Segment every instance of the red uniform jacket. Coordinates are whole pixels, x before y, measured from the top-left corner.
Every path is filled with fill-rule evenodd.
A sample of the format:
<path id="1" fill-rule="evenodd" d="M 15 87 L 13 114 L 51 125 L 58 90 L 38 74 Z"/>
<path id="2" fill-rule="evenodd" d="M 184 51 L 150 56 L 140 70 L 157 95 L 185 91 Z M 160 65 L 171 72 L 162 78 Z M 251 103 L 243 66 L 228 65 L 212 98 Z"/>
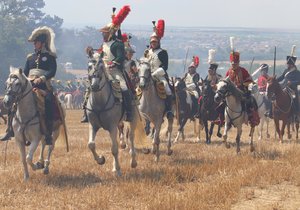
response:
<path id="1" fill-rule="evenodd" d="M 236 86 L 237 87 L 242 90 L 244 89 L 243 87 L 248 85 L 249 83 L 253 82 L 252 78 L 246 69 L 242 67 L 238 67 L 238 69 L 234 71 L 233 70 L 232 68 L 229 69 L 226 74 L 226 78 L 228 75 L 230 79 Z"/>
<path id="2" fill-rule="evenodd" d="M 267 81 L 268 77 L 267 75 L 261 75 L 260 77 L 259 75 L 258 82 L 259 91 L 262 92 L 266 92 L 267 85 Z"/>

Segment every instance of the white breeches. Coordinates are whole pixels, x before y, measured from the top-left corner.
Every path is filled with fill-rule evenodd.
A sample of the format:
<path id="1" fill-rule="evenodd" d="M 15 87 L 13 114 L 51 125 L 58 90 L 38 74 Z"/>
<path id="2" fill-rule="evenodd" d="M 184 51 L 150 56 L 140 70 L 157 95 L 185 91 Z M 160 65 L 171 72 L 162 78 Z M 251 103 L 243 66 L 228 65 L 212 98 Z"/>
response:
<path id="1" fill-rule="evenodd" d="M 128 88 L 126 84 L 126 82 L 124 78 L 122 73 L 120 72 L 122 71 L 117 68 L 110 69 L 106 68 L 108 69 L 107 71 L 109 79 L 110 80 L 116 81 L 114 80 L 116 80 L 120 82 L 120 85 L 121 91 L 125 91 L 129 89 Z"/>
<path id="2" fill-rule="evenodd" d="M 172 93 L 168 83 L 165 77 L 161 77 L 158 79 L 162 82 L 163 82 L 165 90 L 167 95 L 172 95 Z"/>

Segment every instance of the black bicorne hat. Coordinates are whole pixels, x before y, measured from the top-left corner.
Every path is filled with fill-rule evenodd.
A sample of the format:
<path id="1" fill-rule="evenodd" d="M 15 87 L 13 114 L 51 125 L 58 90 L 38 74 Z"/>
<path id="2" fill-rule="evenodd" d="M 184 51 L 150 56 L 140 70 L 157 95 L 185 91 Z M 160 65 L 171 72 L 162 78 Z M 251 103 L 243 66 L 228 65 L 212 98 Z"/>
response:
<path id="1" fill-rule="evenodd" d="M 35 41 L 39 41 L 45 43 L 47 39 L 47 38 L 46 34 L 41 34 L 37 36 L 34 40 Z"/>

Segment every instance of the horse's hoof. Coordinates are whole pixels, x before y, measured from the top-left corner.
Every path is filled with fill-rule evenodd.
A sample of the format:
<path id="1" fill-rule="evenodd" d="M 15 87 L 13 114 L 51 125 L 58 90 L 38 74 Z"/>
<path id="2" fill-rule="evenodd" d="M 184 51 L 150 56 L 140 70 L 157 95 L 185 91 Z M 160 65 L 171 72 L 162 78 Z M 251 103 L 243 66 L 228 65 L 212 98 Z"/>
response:
<path id="1" fill-rule="evenodd" d="M 267 134 L 267 138 L 270 138 L 270 134 Z"/>
<path id="2" fill-rule="evenodd" d="M 291 139 L 292 137 L 292 135 L 290 134 L 288 134 L 288 139 Z"/>
<path id="3" fill-rule="evenodd" d="M 173 150 L 169 149 L 167 153 L 168 156 L 171 156 L 173 154 Z"/>
<path id="4" fill-rule="evenodd" d="M 137 166 L 137 161 L 135 160 L 133 161 L 131 161 L 131 168 L 136 168 Z"/>
<path id="5" fill-rule="evenodd" d="M 101 165 L 105 164 L 105 160 L 106 161 L 104 156 L 99 156 L 97 160 L 97 162 L 100 166 Z"/>
<path id="6" fill-rule="evenodd" d="M 147 148 L 143 148 L 142 151 L 143 154 L 148 154 L 152 151 L 151 150 Z"/>
<path id="7" fill-rule="evenodd" d="M 253 145 L 252 147 L 251 145 L 250 150 L 251 153 L 255 151 L 255 149 Z"/>
<path id="8" fill-rule="evenodd" d="M 35 168 L 38 169 L 43 169 L 44 167 L 44 163 L 38 162 L 36 163 L 35 164 Z"/>
<path id="9" fill-rule="evenodd" d="M 48 175 L 49 173 L 49 168 L 47 167 L 48 168 L 44 168 L 43 173 L 44 175 Z"/>
<path id="10" fill-rule="evenodd" d="M 124 149 L 122 150 L 126 149 L 126 144 L 122 144 L 120 145 L 121 149 Z"/>
<path id="11" fill-rule="evenodd" d="M 221 133 L 217 133 L 217 137 L 221 138 L 222 136 L 222 134 Z"/>
<path id="12" fill-rule="evenodd" d="M 228 143 L 226 143 L 225 146 L 228 150 L 230 148 L 230 144 Z"/>
<path id="13" fill-rule="evenodd" d="M 113 172 L 114 172 L 116 177 L 121 177 L 122 175 L 121 171 L 119 170 L 113 170 Z"/>

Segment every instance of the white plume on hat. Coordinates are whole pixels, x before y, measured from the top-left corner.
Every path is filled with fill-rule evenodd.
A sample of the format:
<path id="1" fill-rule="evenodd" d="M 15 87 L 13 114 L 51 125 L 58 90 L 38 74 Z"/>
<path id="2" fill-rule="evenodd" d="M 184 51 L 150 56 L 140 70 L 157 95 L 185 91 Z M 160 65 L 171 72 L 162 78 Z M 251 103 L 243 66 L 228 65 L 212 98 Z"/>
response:
<path id="1" fill-rule="evenodd" d="M 216 52 L 216 50 L 212 49 L 210 49 L 208 53 L 208 64 L 210 64 L 214 63 L 214 59 Z"/>
<path id="2" fill-rule="evenodd" d="M 47 47 L 46 45 L 47 50 L 49 50 L 55 57 L 56 55 L 56 50 L 54 42 L 55 34 L 53 30 L 50 27 L 44 26 L 40 27 L 39 27 L 33 30 L 29 38 L 28 39 L 29 42 L 33 42 L 36 38 L 37 37 L 42 34 L 45 34 L 47 38 L 46 43 Z"/>
<path id="3" fill-rule="evenodd" d="M 291 56 L 295 57 L 293 56 L 295 56 L 296 45 L 293 45 L 292 48 L 291 52 Z"/>
<path id="4" fill-rule="evenodd" d="M 230 43 L 231 51 L 234 51 L 234 43 L 235 37 L 230 37 Z"/>

